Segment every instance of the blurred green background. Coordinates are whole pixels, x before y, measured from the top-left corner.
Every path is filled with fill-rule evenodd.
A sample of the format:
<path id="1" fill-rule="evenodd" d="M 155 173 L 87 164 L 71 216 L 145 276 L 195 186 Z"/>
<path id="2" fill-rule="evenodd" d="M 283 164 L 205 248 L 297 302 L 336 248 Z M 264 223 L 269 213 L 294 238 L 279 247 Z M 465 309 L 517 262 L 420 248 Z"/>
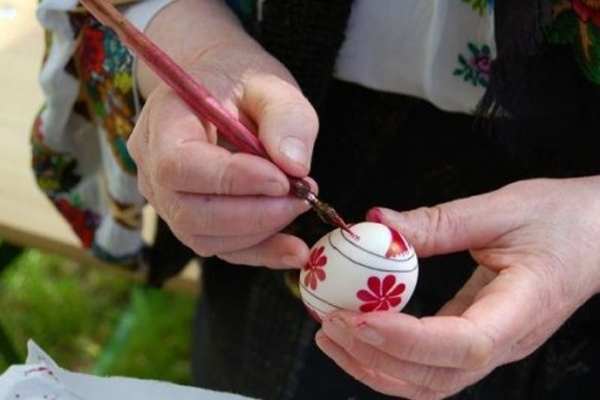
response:
<path id="1" fill-rule="evenodd" d="M 190 384 L 190 343 L 191 327 L 196 300 L 191 295 L 143 287 L 127 278 L 109 271 L 81 266 L 62 258 L 30 249 L 25 251 L 8 265 L 0 274 L 0 324 L 21 357 L 25 357 L 27 340 L 32 339 L 39 345 L 62 367 L 70 370 L 101 375 L 114 375 L 163 380 L 183 384 Z M 0 353 L 0 374 L 10 365 Z"/>

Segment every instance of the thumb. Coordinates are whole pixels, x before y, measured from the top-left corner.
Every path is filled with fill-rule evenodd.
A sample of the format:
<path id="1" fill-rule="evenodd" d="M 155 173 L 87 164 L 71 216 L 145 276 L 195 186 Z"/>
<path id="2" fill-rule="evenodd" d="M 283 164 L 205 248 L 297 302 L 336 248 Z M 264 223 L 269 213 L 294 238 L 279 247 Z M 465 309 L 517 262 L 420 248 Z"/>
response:
<path id="1" fill-rule="evenodd" d="M 372 208 L 367 214 L 366 219 L 373 222 L 380 222 L 397 230 L 412 244 L 419 256 L 426 257 L 482 247 L 506 233 L 516 228 L 523 220 L 523 212 L 521 207 L 514 207 L 514 197 L 502 190 L 445 203 L 432 207 L 425 207 L 403 212 L 399 212 L 384 208 Z"/>
<path id="2" fill-rule="evenodd" d="M 298 88 L 289 82 L 274 75 L 258 75 L 249 79 L 245 85 L 245 91 L 240 106 L 243 112 L 258 125 L 259 138 L 271 158 L 283 171 L 292 176 L 303 177 L 309 173 L 313 149 L 318 130 L 318 118 L 314 109 Z"/>

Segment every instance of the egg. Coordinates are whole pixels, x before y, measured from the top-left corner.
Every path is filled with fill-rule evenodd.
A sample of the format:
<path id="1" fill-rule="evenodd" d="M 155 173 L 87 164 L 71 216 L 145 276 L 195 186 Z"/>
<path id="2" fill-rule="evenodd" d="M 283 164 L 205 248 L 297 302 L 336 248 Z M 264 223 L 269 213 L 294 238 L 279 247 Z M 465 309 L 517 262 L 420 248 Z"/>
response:
<path id="1" fill-rule="evenodd" d="M 311 248 L 309 259 L 300 272 L 299 287 L 302 300 L 310 312 L 317 320 L 321 320 L 332 311 L 342 309 L 360 312 L 385 311 L 398 312 L 404 308 L 413 294 L 418 278 L 418 260 L 414 249 L 398 231 L 379 223 L 371 222 L 361 222 L 350 227 L 350 233 L 341 229 L 334 230 L 324 236 Z"/>

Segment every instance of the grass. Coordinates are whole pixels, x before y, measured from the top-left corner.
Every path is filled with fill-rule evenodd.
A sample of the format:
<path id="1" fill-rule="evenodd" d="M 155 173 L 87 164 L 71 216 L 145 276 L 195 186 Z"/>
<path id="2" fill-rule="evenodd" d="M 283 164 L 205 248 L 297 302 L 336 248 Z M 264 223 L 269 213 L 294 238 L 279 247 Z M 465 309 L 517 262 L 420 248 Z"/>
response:
<path id="1" fill-rule="evenodd" d="M 163 380 L 183 384 L 190 384 L 189 358 L 191 326 L 196 300 L 186 295 L 145 288 L 118 274 L 77 265 L 64 259 L 34 250 L 27 250 L 0 275 L 0 322 L 21 355 L 26 355 L 26 341 L 31 338 L 63 367 L 70 370 L 101 375 L 114 375 Z M 0 355 L 0 374 L 9 366 Z"/>

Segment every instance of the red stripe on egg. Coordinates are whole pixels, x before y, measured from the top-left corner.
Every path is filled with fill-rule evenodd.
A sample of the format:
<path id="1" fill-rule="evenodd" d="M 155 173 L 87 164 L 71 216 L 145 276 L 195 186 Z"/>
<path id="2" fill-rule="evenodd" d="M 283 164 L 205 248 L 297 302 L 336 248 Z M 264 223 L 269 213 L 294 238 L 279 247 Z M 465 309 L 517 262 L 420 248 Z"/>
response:
<path id="1" fill-rule="evenodd" d="M 390 258 L 398 256 L 408 251 L 409 251 L 409 246 L 402 236 L 395 229 L 389 228 L 391 235 L 391 240 L 390 245 L 384 257 Z"/>

